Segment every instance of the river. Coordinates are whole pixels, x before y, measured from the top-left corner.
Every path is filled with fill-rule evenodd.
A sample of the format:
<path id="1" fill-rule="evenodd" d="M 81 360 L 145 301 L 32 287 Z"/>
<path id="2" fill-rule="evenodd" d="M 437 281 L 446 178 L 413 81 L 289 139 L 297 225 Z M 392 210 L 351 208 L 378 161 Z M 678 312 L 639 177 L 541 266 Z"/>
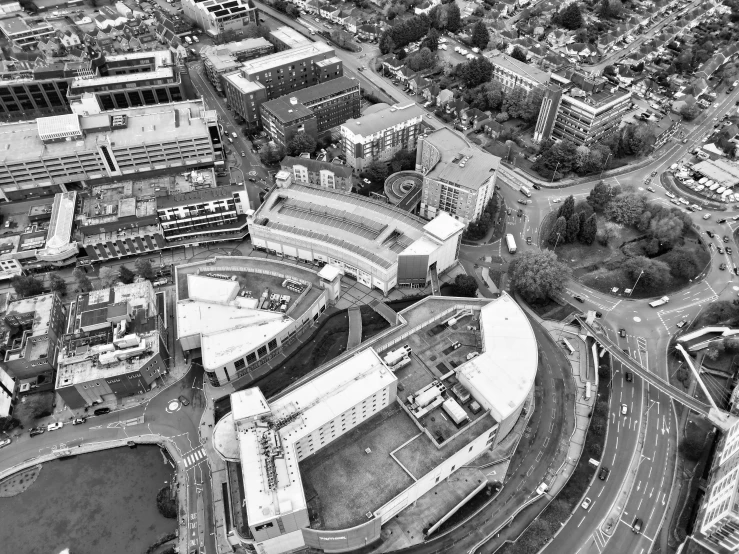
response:
<path id="1" fill-rule="evenodd" d="M 156 495 L 159 489 L 173 478 L 173 467 L 163 463 L 163 456 L 157 446 L 140 446 L 134 449 L 122 448 L 92 453 L 44 464 L 39 476 L 29 489 L 14 497 L 0 499 L 0 550 L 7 553 L 30 554 L 56 554 L 68 547 L 70 554 L 144 554 L 149 546 L 159 537 L 176 529 L 176 520 L 163 518 L 156 509 Z"/>

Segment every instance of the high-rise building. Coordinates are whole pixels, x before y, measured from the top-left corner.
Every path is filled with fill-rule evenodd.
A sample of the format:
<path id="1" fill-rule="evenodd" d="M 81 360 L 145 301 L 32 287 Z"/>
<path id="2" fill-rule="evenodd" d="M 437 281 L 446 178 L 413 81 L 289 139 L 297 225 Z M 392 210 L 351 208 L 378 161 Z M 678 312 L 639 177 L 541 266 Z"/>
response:
<path id="1" fill-rule="evenodd" d="M 355 78 L 340 77 L 264 103 L 261 107 L 262 125 L 276 143 L 285 146 L 297 132 L 304 132 L 316 139 L 325 132 L 343 123 L 349 119 L 359 117 L 361 101 L 359 82 Z"/>
<path id="2" fill-rule="evenodd" d="M 111 181 L 154 174 L 178 172 L 223 164 L 222 145 L 215 112 L 206 110 L 202 100 L 125 109 L 90 115 L 69 114 L 0 125 L 0 193 L 7 200 L 20 200 L 37 195 L 38 186 L 50 192 L 66 192 L 66 184 Z"/>
<path id="3" fill-rule="evenodd" d="M 217 45 L 208 45 L 201 48 L 200 54 L 207 76 L 216 90 L 222 91 L 224 86 L 222 76 L 227 73 L 238 71 L 244 61 L 254 58 L 267 55 L 273 53 L 274 47 L 269 41 L 260 37 Z"/>
<path id="4" fill-rule="evenodd" d="M 231 33 L 238 36 L 246 26 L 252 23 L 258 24 L 258 11 L 252 0 L 182 0 L 182 7 L 185 17 L 193 21 L 211 37 L 218 39 L 225 34 Z"/>
<path id="5" fill-rule="evenodd" d="M 501 159 L 470 144 L 464 137 L 447 128 L 442 128 L 420 139 L 417 147 L 416 162 L 416 170 L 422 173 L 424 177 L 420 207 L 420 215 L 427 219 L 433 219 L 441 212 L 445 212 L 466 224 L 477 220 L 481 215 L 486 205 L 494 193 L 497 169 Z"/>
<path id="6" fill-rule="evenodd" d="M 357 171 L 362 171 L 372 160 L 388 161 L 401 149 L 414 149 L 420 132 L 424 109 L 413 103 L 404 106 L 398 105 L 377 104 L 368 109 L 361 117 L 349 120 L 342 124 L 340 129 L 342 144 L 342 149 L 346 157 L 346 163 Z"/>

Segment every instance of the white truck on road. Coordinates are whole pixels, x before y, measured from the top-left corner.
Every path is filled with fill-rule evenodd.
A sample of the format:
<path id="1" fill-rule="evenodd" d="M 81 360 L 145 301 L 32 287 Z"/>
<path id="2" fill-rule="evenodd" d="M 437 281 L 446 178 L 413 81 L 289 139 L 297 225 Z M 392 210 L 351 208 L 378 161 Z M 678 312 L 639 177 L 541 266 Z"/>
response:
<path id="1" fill-rule="evenodd" d="M 654 308 L 665 304 L 669 302 L 669 297 L 665 296 L 664 296 L 663 297 L 659 299 L 649 303 L 650 306 Z"/>

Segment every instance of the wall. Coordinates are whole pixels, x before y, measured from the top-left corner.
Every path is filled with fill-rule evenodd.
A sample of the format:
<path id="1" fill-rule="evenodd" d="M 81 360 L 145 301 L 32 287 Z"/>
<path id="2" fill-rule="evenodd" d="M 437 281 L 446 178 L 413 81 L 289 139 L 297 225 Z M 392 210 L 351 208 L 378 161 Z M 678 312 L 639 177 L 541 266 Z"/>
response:
<path id="1" fill-rule="evenodd" d="M 332 531 L 318 530 L 306 528 L 302 529 L 305 545 L 311 547 L 323 550 L 325 552 L 344 552 L 358 549 L 373 543 L 380 538 L 382 522 L 379 518 L 375 517 L 365 523 L 355 527 L 339 531 Z"/>

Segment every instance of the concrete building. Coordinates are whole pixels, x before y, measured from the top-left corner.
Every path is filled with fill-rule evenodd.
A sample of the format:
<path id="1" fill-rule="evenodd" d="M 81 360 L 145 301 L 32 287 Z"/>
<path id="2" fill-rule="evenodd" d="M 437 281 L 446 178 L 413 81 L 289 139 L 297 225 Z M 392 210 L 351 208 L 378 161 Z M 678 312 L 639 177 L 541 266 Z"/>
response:
<path id="1" fill-rule="evenodd" d="M 435 273 L 440 274 L 456 264 L 464 225 L 442 212 L 430 223 L 393 206 L 359 196 L 332 189 L 293 184 L 288 188 L 281 188 L 270 194 L 254 214 L 248 217 L 251 240 L 254 247 L 288 259 L 321 264 L 331 264 L 367 287 L 376 288 L 386 294 L 396 286 L 425 287 Z"/>
<path id="2" fill-rule="evenodd" d="M 291 27 L 287 26 L 283 26 L 269 32 L 269 40 L 274 46 L 276 52 L 303 47 L 313 44 L 313 41 Z"/>
<path id="3" fill-rule="evenodd" d="M 336 56 L 333 48 L 322 42 L 317 42 L 306 46 L 280 52 L 245 62 L 239 72 L 223 75 L 226 94 L 229 104 L 245 121 L 248 127 L 256 129 L 261 128 L 260 105 L 265 101 L 291 94 L 299 90 L 343 76 L 343 65 L 340 59 Z"/>
<path id="4" fill-rule="evenodd" d="M 97 103 L 99 111 L 105 111 L 150 105 L 177 102 L 188 99 L 187 94 L 182 82 L 181 73 L 188 70 L 186 65 L 177 63 L 171 50 L 159 50 L 105 56 L 105 64 L 100 66 L 99 73 L 78 77 L 71 82 L 68 94 L 70 103 L 74 104 L 87 95 L 93 96 Z M 87 104 L 82 108 L 82 112 L 88 110 Z"/>
<path id="5" fill-rule="evenodd" d="M 212 38 L 219 39 L 222 35 L 232 33 L 238 36 L 249 23 L 259 24 L 258 10 L 251 0 L 182 0 L 182 6 L 183 12 L 186 18 L 192 21 Z"/>
<path id="6" fill-rule="evenodd" d="M 73 191 L 63 193 L 57 193 L 54 198 L 49 225 L 43 246 L 35 251 L 35 257 L 42 264 L 60 267 L 74 263 L 79 250 L 77 243 L 72 237 L 72 229 L 74 222 L 77 193 Z"/>
<path id="7" fill-rule="evenodd" d="M 548 83 L 550 79 L 550 73 L 537 67 L 518 60 L 504 53 L 500 53 L 488 59 L 493 66 L 492 80 L 500 83 L 506 93 L 518 89 L 524 90 L 528 95 L 536 89 Z"/>
<path id="8" fill-rule="evenodd" d="M 153 286 L 149 280 L 143 280 L 135 283 L 97 290 L 78 295 L 69 332 L 63 338 L 56 381 L 56 391 L 68 407 L 76 409 L 145 392 L 151 389 L 155 380 L 167 372 L 168 354 L 165 322 L 158 312 Z"/>
<path id="9" fill-rule="evenodd" d="M 18 386 L 17 382 L 3 369 L 0 366 L 0 418 L 6 418 L 12 416 L 17 398 Z"/>
<path id="10" fill-rule="evenodd" d="M 54 389 L 54 372 L 57 366 L 57 357 L 60 341 L 64 332 L 67 318 L 67 311 L 58 294 L 50 293 L 16 300 L 9 303 L 5 316 L 5 323 L 9 331 L 7 338 L 4 369 L 19 382 L 21 393 Z"/>
<path id="11" fill-rule="evenodd" d="M 345 155 L 347 164 L 360 173 L 372 160 L 389 161 L 395 153 L 402 149 L 415 149 L 417 140 L 420 133 L 424 109 L 413 103 L 403 106 L 399 105 L 391 106 L 384 104 L 374 105 L 371 113 L 366 114 L 359 118 L 349 120 L 341 126 L 340 131 L 343 151 Z"/>
<path id="12" fill-rule="evenodd" d="M 462 136 L 447 128 L 441 128 L 420 139 L 418 145 L 416 155 L 416 170 L 422 173 L 424 177 L 419 213 L 426 219 L 433 219 L 441 212 L 448 213 L 466 225 L 480 217 L 486 205 L 494 193 L 495 181 L 500 158 L 478 148 Z"/>
<path id="13" fill-rule="evenodd" d="M 38 186 L 49 193 L 65 192 L 67 183 L 88 184 L 158 174 L 188 171 L 193 169 L 223 165 L 222 144 L 215 111 L 206 110 L 202 100 L 110 111 L 102 114 L 82 115 L 71 114 L 0 125 L 0 193 L 5 200 L 21 200 L 38 195 Z"/>
<path id="14" fill-rule="evenodd" d="M 486 464 L 491 450 L 510 433 L 533 389 L 537 366 L 537 349 L 535 335 L 522 309 L 505 293 L 499 300 L 427 298 L 400 313 L 401 324 L 371 341 L 371 345 L 317 370 L 309 377 L 268 402 L 257 386 L 231 394 L 232 411 L 216 424 L 213 441 L 219 454 L 227 461 L 240 463 L 244 490 L 230 492 L 231 506 L 244 506 L 243 526 L 227 540 L 265 554 L 279 554 L 307 547 L 328 552 L 347 552 L 376 544 L 384 536 L 383 527 L 417 502 L 442 503 L 450 511 L 460 498 L 484 488 L 488 479 L 467 473 L 474 460 Z M 466 342 L 479 345 L 474 358 L 465 351 L 458 353 L 453 368 L 442 376 L 430 372 L 419 358 L 437 359 L 451 339 L 448 329 L 436 337 L 428 330 L 455 316 L 465 324 L 473 324 L 480 331 L 467 331 Z M 401 345 L 415 354 L 402 365 L 388 366 L 383 357 Z M 449 488 L 457 489 L 453 500 Z M 447 414 L 456 413 L 454 423 Z"/>
<path id="15" fill-rule="evenodd" d="M 587 145 L 595 143 L 618 129 L 631 101 L 631 92 L 621 89 L 604 78 L 591 78 L 573 70 L 567 70 L 561 73 L 552 73 L 550 86 L 545 91 L 541 110 L 534 131 L 534 140 L 538 142 L 551 138 L 562 140 L 569 140 L 577 145 Z"/>
<path id="16" fill-rule="evenodd" d="M 33 20 L 17 15 L 12 16 L 0 20 L 0 29 L 7 39 L 11 41 L 15 46 L 22 48 L 31 49 L 41 40 L 47 40 L 55 36 L 56 32 L 55 28 L 44 20 Z"/>
<path id="17" fill-rule="evenodd" d="M 250 210 L 248 195 L 244 187 L 236 185 L 213 188 L 207 188 L 186 193 L 160 197 L 157 200 L 157 215 L 165 240 L 170 243 L 180 241 L 191 241 L 195 239 L 204 241 L 245 239 L 248 230 L 246 213 Z"/>
<path id="18" fill-rule="evenodd" d="M 215 258 L 215 263 L 198 262 L 178 267 L 176 275 L 177 291 L 177 338 L 184 351 L 199 350 L 205 372 L 212 384 L 218 386 L 240 379 L 243 384 L 264 373 L 264 364 L 281 353 L 284 347 L 294 342 L 316 323 L 327 307 L 334 304 L 341 294 L 339 273 L 329 269 L 322 271 L 283 262 L 250 257 Z"/>
<path id="19" fill-rule="evenodd" d="M 264 103 L 261 107 L 262 125 L 273 141 L 283 146 L 287 145 L 296 133 L 303 132 L 317 139 L 327 131 L 340 125 L 349 119 L 359 117 L 361 102 L 360 85 L 356 79 L 342 76 L 331 80 Z"/>
<path id="20" fill-rule="evenodd" d="M 271 54 L 274 50 L 274 46 L 264 38 L 259 37 L 217 45 L 204 45 L 199 52 L 207 75 L 216 90 L 222 91 L 224 86 L 222 76 L 227 73 L 238 71 L 244 61 Z"/>
<path id="21" fill-rule="evenodd" d="M 353 187 L 352 171 L 349 167 L 307 158 L 287 156 L 280 163 L 282 171 L 277 173 L 276 182 L 280 188 L 289 187 L 292 183 L 340 190 L 346 192 L 351 192 Z M 280 173 L 287 172 L 289 177 L 280 178 Z"/>

